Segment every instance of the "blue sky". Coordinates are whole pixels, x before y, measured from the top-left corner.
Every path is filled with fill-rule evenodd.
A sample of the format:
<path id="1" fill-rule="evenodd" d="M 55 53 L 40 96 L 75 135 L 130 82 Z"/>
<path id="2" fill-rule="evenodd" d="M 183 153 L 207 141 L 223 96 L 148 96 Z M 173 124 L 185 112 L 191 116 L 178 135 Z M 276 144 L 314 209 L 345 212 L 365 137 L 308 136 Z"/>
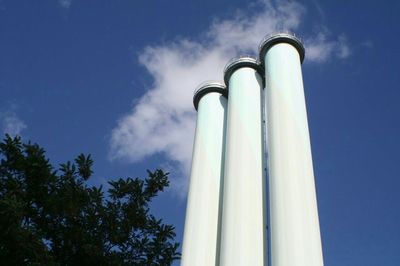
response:
<path id="1" fill-rule="evenodd" d="M 154 212 L 176 226 L 179 241 L 183 231 L 187 174 L 189 170 L 195 115 L 191 100 L 193 90 L 201 81 L 221 78 L 224 64 L 233 56 L 256 53 L 258 44 L 264 35 L 284 29 L 295 32 L 303 38 L 306 46 L 306 55 L 303 71 L 316 180 L 325 265 L 398 265 L 400 260 L 400 175 L 398 169 L 400 164 L 399 87 L 400 77 L 397 63 L 400 59 L 398 20 L 400 5 L 397 1 L 380 2 L 376 1 L 321 1 L 313 0 L 300 2 L 268 1 L 205 0 L 201 1 L 65 0 L 0 0 L 0 131 L 20 135 L 43 146 L 54 164 L 69 160 L 81 152 L 91 153 L 95 161 L 95 173 L 90 184 L 100 185 L 113 178 L 145 176 L 147 168 L 163 167 L 171 172 L 171 188 L 154 202 Z"/>

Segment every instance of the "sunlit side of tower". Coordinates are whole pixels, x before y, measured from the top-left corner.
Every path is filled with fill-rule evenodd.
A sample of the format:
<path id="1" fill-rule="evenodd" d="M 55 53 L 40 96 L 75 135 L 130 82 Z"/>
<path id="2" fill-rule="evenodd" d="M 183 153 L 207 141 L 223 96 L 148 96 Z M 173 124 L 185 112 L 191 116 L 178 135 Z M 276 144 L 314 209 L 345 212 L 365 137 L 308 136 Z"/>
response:
<path id="1" fill-rule="evenodd" d="M 254 58 L 244 57 L 233 61 L 226 66 L 224 74 L 225 83 L 227 84 L 229 93 L 226 133 L 225 168 L 221 225 L 220 266 L 264 266 L 266 261 L 265 216 L 264 206 L 265 198 L 265 187 L 263 167 L 263 147 L 261 94 L 263 87 L 263 70 Z"/>
<path id="2" fill-rule="evenodd" d="M 225 128 L 227 101 L 227 92 L 225 86 L 219 83 L 214 82 L 210 82 L 202 85 L 197 91 L 194 96 L 194 105 L 197 111 L 197 119 L 193 151 L 192 164 L 184 233 L 181 264 L 183 266 L 198 266 L 217 265 L 219 244 L 219 233 L 221 205 L 221 191 L 223 182 L 224 168 Z"/>
<path id="3" fill-rule="evenodd" d="M 266 86 L 265 98 L 267 123 L 269 186 L 270 237 L 271 262 L 273 266 L 322 266 L 323 261 L 315 186 L 308 125 L 301 67 L 305 52 L 302 43 L 296 37 L 286 34 L 277 34 L 266 39 L 260 46 L 260 58 L 265 68 Z"/>

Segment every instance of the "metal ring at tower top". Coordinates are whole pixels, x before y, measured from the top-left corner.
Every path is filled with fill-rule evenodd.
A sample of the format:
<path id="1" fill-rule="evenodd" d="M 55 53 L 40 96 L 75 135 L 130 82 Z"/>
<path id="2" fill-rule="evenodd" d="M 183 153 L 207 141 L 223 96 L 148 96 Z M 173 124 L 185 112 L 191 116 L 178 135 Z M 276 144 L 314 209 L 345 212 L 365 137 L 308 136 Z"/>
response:
<path id="1" fill-rule="evenodd" d="M 248 56 L 243 56 L 245 57 L 234 58 L 228 62 L 224 69 L 224 80 L 226 85 L 228 86 L 231 75 L 238 69 L 244 67 L 249 67 L 254 69 L 262 76 L 264 76 L 264 70 L 262 66 L 260 64 L 255 58 Z"/>
<path id="2" fill-rule="evenodd" d="M 277 33 L 279 34 L 275 34 L 267 36 L 260 44 L 259 49 L 259 58 L 262 65 L 264 66 L 265 62 L 264 63 L 265 56 L 269 49 L 276 44 L 281 43 L 286 43 L 290 44 L 294 46 L 298 52 L 300 57 L 300 62 L 302 63 L 304 59 L 305 55 L 305 49 L 300 39 L 293 34 L 283 33 Z"/>
<path id="3" fill-rule="evenodd" d="M 193 98 L 193 103 L 196 110 L 198 110 L 198 106 L 201 98 L 205 95 L 211 92 L 217 92 L 221 94 L 226 97 L 228 97 L 228 92 L 225 85 L 224 86 L 221 82 L 215 81 L 208 81 L 199 85 L 198 89 L 196 89 Z"/>

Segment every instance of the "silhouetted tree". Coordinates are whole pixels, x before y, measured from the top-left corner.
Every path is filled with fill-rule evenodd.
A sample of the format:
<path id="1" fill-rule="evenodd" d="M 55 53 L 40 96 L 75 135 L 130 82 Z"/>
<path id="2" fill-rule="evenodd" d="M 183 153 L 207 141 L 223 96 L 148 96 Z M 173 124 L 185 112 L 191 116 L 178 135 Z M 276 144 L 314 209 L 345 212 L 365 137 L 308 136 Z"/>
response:
<path id="1" fill-rule="evenodd" d="M 93 161 L 90 156 L 80 155 L 73 162 L 62 163 L 57 171 L 45 156 L 45 151 L 36 144 L 22 143 L 20 137 L 11 137 L 7 135 L 0 145 L 0 265 L 7 265 L 169 265 L 180 256 L 177 250 L 179 245 L 175 240 L 175 228 L 171 225 L 165 224 L 150 213 L 149 202 L 169 185 L 168 174 L 161 170 L 149 171 L 146 179 L 133 178 L 121 179 L 109 182 L 110 186 L 106 194 L 101 187 L 89 186 L 85 183 L 91 175 Z"/>

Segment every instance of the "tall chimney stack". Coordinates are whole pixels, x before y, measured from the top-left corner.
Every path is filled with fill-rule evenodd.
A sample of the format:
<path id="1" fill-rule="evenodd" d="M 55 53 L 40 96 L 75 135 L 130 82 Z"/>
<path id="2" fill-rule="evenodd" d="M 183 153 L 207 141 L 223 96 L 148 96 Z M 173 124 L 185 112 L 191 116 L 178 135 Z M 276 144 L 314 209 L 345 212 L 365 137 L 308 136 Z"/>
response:
<path id="1" fill-rule="evenodd" d="M 261 97 L 263 86 L 263 69 L 254 58 L 242 57 L 231 62 L 225 67 L 224 78 L 229 90 L 228 110 L 226 132 L 225 168 L 221 230 L 220 266 L 264 266 L 266 262 L 265 215 L 264 205 L 265 199 L 265 186 L 263 166 L 263 150 L 262 117 Z"/>
<path id="2" fill-rule="evenodd" d="M 305 50 L 300 40 L 293 35 L 285 34 L 276 34 L 264 40 L 260 46 L 260 59 L 265 69 L 266 85 L 265 101 L 266 105 L 269 180 L 270 243 L 271 261 L 273 266 L 322 266 L 323 262 L 316 194 L 306 108 L 302 76 L 301 64 L 304 58 Z"/>
<path id="3" fill-rule="evenodd" d="M 195 93 L 193 100 L 195 108 L 197 111 L 197 119 L 193 151 L 192 164 L 184 233 L 181 264 L 183 266 L 196 266 L 217 265 L 219 244 L 219 239 L 221 208 L 221 191 L 223 182 L 224 168 L 225 131 L 227 100 L 227 91 L 224 85 L 216 82 L 209 82 L 202 85 Z"/>

